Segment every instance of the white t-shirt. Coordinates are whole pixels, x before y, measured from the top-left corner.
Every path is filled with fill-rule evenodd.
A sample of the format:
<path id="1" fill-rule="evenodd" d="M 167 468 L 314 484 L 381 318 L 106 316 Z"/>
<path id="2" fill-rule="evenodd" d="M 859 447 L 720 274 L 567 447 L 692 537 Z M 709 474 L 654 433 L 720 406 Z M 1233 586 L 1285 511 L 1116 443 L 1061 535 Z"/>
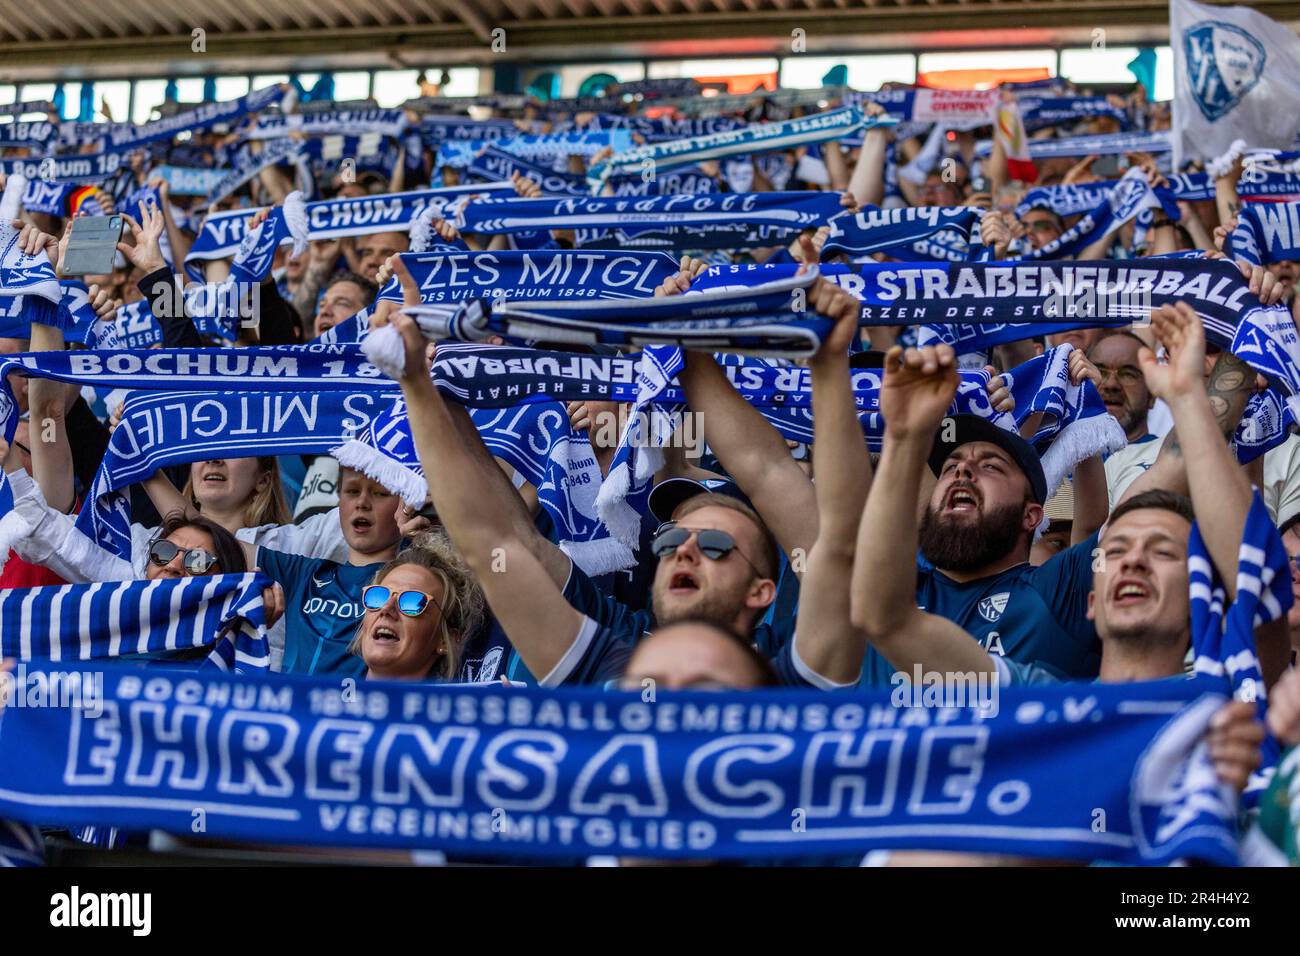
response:
<path id="1" fill-rule="evenodd" d="M 1125 447 L 1107 457 L 1104 464 L 1106 476 L 1110 510 L 1114 509 L 1116 504 L 1132 482 L 1152 466 L 1165 440 L 1150 434 L 1132 442 Z"/>

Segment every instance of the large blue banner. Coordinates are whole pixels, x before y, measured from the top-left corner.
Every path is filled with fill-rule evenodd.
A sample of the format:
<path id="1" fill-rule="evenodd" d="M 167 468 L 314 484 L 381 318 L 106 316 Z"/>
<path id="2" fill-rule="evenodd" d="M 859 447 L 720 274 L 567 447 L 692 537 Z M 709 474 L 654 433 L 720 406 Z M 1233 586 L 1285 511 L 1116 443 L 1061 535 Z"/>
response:
<path id="1" fill-rule="evenodd" d="M 0 816 L 46 825 L 104 824 L 262 843 L 441 849 L 462 853 L 573 857 L 591 854 L 702 859 L 857 855 L 873 848 L 930 848 L 1144 864 L 1193 859 L 1221 865 L 1236 863 L 1235 797 L 1216 779 L 1204 739 L 1210 718 L 1226 699 L 1192 679 L 1118 685 L 1086 684 L 1004 690 L 980 709 L 925 706 L 919 685 L 900 684 L 892 693 L 738 692 L 656 693 L 652 682 L 638 682 L 636 693 L 459 685 L 351 683 L 288 676 L 232 678 L 187 672 L 110 667 L 97 672 L 24 672 L 0 718 Z M 95 699 L 61 707 L 55 690 L 74 686 Z"/>

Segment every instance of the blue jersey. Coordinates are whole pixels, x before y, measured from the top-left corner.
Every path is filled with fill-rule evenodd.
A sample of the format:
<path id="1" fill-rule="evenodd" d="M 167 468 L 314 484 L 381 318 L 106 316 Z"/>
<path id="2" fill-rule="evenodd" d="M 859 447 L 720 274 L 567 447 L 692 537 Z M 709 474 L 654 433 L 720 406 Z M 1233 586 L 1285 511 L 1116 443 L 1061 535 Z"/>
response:
<path id="1" fill-rule="evenodd" d="M 371 580 L 384 562 L 360 566 L 289 554 L 259 546 L 256 565 L 283 587 L 285 594 L 285 646 L 282 671 L 286 673 L 325 674 L 359 677 L 365 673 L 366 667 L 361 657 L 347 651 L 364 613 L 360 592 Z"/>
<path id="2" fill-rule="evenodd" d="M 506 676 L 510 679 L 547 686 L 558 686 L 564 684 L 606 684 L 621 677 L 636 645 L 655 625 L 651 609 L 632 609 L 602 592 L 592 579 L 573 564 L 563 592 L 566 600 L 583 615 L 583 621 L 571 649 L 549 675 L 539 678 L 532 675 L 512 648 Z M 777 647 L 772 663 L 783 683 L 800 687 L 827 687 L 792 658 L 792 642 L 781 643 L 773 634 L 770 625 L 761 624 L 754 630 L 753 641 L 758 648 Z"/>
<path id="3" fill-rule="evenodd" d="M 1033 664 L 1061 679 L 1090 679 L 1096 677 L 1100 663 L 1100 644 L 1093 624 L 1087 617 L 1087 603 L 1092 584 L 1092 558 L 1099 538 L 1095 535 L 1057 554 L 1038 568 L 1025 563 L 996 574 L 961 584 L 926 563 L 918 568 L 917 603 L 922 609 L 952 621 L 972 635 L 988 652 L 1022 664 Z M 864 683 L 880 687 L 878 680 L 870 679 L 864 670 Z M 879 668 L 868 659 L 868 665 Z"/>

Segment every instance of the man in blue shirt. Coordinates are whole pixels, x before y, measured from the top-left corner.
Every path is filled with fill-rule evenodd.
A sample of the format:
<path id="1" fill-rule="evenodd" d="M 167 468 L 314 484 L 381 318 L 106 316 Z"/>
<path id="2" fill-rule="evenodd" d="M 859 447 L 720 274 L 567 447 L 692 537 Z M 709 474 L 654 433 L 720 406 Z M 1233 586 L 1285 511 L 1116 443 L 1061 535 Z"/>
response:
<path id="1" fill-rule="evenodd" d="M 412 435 L 440 521 L 476 575 L 491 608 L 528 672 L 544 687 L 568 683 L 603 683 L 621 676 L 632 650 L 648 627 L 691 621 L 705 623 L 747 642 L 776 595 L 777 547 L 763 521 L 745 503 L 722 495 L 702 494 L 678 507 L 676 522 L 656 535 L 657 564 L 652 594 L 653 618 L 602 596 L 569 559 L 540 533 L 461 406 L 446 402 L 431 382 L 425 341 L 410 318 L 397 313 L 392 319 L 405 345 L 405 371 L 399 381 L 406 399 Z M 815 395 L 828 401 L 817 409 L 818 499 L 822 530 L 809 556 L 796 637 L 775 664 L 789 682 L 829 688 L 851 686 L 861 666 L 863 641 L 849 632 L 847 587 L 852 564 L 853 529 L 870 480 L 870 465 L 857 419 L 848 372 L 848 342 L 856 332 L 859 308 L 855 299 L 837 287 L 821 280 L 809 290 L 810 308 L 835 320 L 835 327 L 812 362 Z M 411 304 L 419 303 L 419 289 L 399 260 L 394 269 Z"/>
<path id="2" fill-rule="evenodd" d="M 395 556 L 402 536 L 395 516 L 400 499 L 379 483 L 351 469 L 342 469 L 340 477 L 339 519 L 349 551 L 347 563 L 290 554 L 244 544 L 250 562 L 280 584 L 285 592 L 285 648 L 282 669 L 285 673 L 326 674 L 359 677 L 365 673 L 364 661 L 346 650 L 363 615 L 361 591 L 383 564 Z"/>
<path id="3" fill-rule="evenodd" d="M 1223 437 L 1221 423 L 1231 432 L 1236 422 L 1217 423 L 1202 381 L 1204 341 L 1199 318 L 1184 303 L 1154 311 L 1152 322 L 1171 355 L 1169 366 L 1157 365 L 1149 349 L 1141 360 L 1151 391 L 1169 402 L 1180 438 L 1170 453 L 1184 460 L 1191 499 L 1169 490 L 1140 489 L 1118 506 L 1100 535 L 1099 558 L 1071 587 L 1085 588 L 1086 615 L 1101 638 L 1100 680 L 1118 682 L 1181 677 L 1190 637 L 1187 553 L 1195 503 L 1206 545 L 1233 599 L 1239 546 L 1251 498 L 1250 485 Z M 992 674 L 1005 683 L 1035 683 L 1053 680 L 1043 668 L 995 657 L 944 614 L 909 603 L 910 575 L 889 558 L 918 539 L 914 513 L 893 501 L 897 488 L 915 489 L 926 461 L 945 449 L 930 438 L 951 403 L 957 383 L 955 356 L 948 346 L 890 351 L 879 404 L 887 425 L 875 483 L 861 518 L 852 597 L 852 616 L 887 667 L 901 673 Z M 1260 664 L 1267 683 L 1272 683 L 1286 669 L 1288 644 L 1284 619 L 1257 629 Z"/>

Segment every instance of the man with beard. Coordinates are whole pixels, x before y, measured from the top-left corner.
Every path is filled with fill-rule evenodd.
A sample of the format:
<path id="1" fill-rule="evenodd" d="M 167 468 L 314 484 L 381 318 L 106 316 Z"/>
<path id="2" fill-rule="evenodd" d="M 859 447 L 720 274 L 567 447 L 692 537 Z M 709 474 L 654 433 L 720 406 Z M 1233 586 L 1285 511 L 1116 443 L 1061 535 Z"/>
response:
<path id="1" fill-rule="evenodd" d="M 1136 358 L 1146 343 L 1130 331 L 1105 332 L 1088 350 L 1088 357 L 1099 373 L 1098 389 L 1108 412 L 1118 421 L 1128 440 L 1128 445 L 1107 458 L 1105 467 L 1111 507 L 1113 507 L 1129 484 L 1151 466 L 1159 451 L 1161 441 L 1149 431 L 1148 416 L 1155 400 L 1147 388 Z"/>
<path id="2" fill-rule="evenodd" d="M 886 379 L 893 391 L 882 390 L 881 409 L 885 413 L 887 449 L 905 438 L 909 458 L 882 457 L 871 489 L 872 502 L 892 517 L 878 526 L 864 519 L 859 530 L 854 572 L 854 601 L 897 604 L 897 598 L 873 597 L 873 577 L 898 569 L 898 555 L 920 551 L 915 570 L 913 605 L 946 619 L 977 639 L 987 653 L 1026 665 L 1034 664 L 1055 678 L 1096 676 L 1100 653 L 1095 632 L 1087 616 L 1087 598 L 1096 534 L 1033 567 L 1029 562 L 1030 549 L 1049 492 L 1037 453 L 1024 439 L 975 415 L 954 415 L 910 429 L 898 408 L 906 408 L 916 384 L 900 374 L 905 364 L 920 376 L 941 375 L 955 389 L 959 374 L 951 348 L 904 351 L 897 346 L 886 355 Z M 860 678 L 862 686 L 888 686 L 895 670 L 883 656 L 868 648 Z M 938 480 L 916 523 L 926 461 Z M 863 561 L 872 544 L 889 549 L 889 561 Z M 889 462 L 888 478 L 878 470 Z"/>
<path id="3" fill-rule="evenodd" d="M 1176 454 L 1185 461 L 1188 496 L 1161 488 L 1138 491 L 1120 504 L 1099 536 L 1099 555 L 1094 567 L 1081 569 L 1086 618 L 1094 624 L 1101 643 L 1099 680 L 1112 683 L 1182 677 L 1191 631 L 1187 542 L 1195 519 L 1229 601 L 1236 599 L 1239 552 L 1253 491 L 1226 442 L 1203 382 L 1204 338 L 1199 317 L 1185 303 L 1153 311 L 1153 326 L 1170 353 L 1169 365 L 1158 364 L 1149 349 L 1140 359 L 1148 386 L 1171 405 L 1177 430 Z M 898 672 L 992 673 L 1009 683 L 1051 682 L 1052 677 L 1037 665 L 999 659 L 979 647 L 948 615 L 908 605 L 909 580 L 888 561 L 895 548 L 915 539 L 915 522 L 888 495 L 895 483 L 917 483 L 925 459 L 928 437 L 951 402 L 957 382 L 951 348 L 892 351 L 880 399 L 887 432 L 877 476 L 861 519 L 852 601 L 853 621 Z M 1285 617 L 1256 628 L 1257 652 L 1266 687 L 1272 687 L 1289 665 Z M 1230 721 L 1253 720 L 1253 703 L 1238 702 Z M 947 498 L 962 498 L 959 476 L 949 487 Z M 1240 788 L 1249 768 L 1229 774 Z M 1250 733 L 1256 747 L 1263 730 Z"/>
<path id="4" fill-rule="evenodd" d="M 1029 553 L 1048 493 L 1041 463 L 1029 442 L 977 416 L 959 415 L 948 417 L 936 435 L 925 435 L 929 466 L 938 479 L 920 520 L 916 604 L 955 623 L 976 638 L 989 653 L 1027 664 L 1034 663 L 1057 677 L 1089 677 L 1095 675 L 1099 659 L 1095 633 L 1087 617 L 1087 586 L 1096 539 L 1095 534 L 1035 567 L 1029 564 Z M 891 506 L 913 518 L 922 473 L 909 470 L 880 489 Z M 862 682 L 875 686 L 893 670 L 883 660 L 869 655 Z M 887 360 L 887 369 L 897 369 L 904 356 L 896 347 Z M 869 594 L 869 568 L 855 569 L 856 580 L 864 573 Z M 864 526 L 859 532 L 859 551 L 864 534 L 875 533 Z M 891 536 L 891 546 L 898 548 L 898 539 Z"/>

